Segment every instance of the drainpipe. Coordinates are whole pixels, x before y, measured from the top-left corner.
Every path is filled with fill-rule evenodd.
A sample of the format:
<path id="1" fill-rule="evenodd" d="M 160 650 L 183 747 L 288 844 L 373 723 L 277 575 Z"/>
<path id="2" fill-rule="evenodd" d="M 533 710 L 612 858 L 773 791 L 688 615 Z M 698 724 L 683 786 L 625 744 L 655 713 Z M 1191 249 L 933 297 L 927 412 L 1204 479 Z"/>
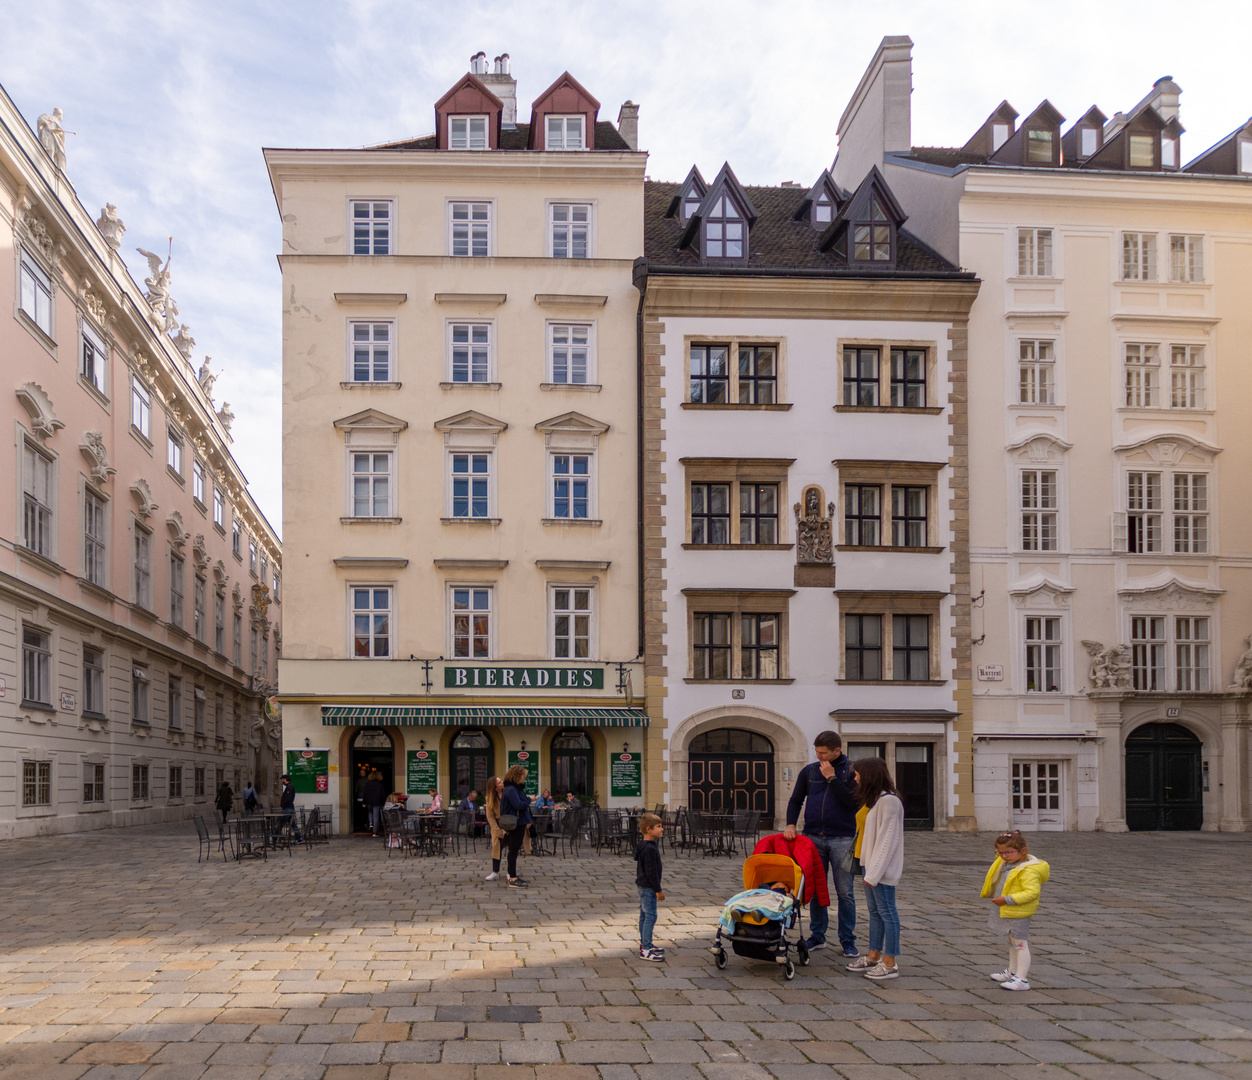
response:
<path id="1" fill-rule="evenodd" d="M 636 325 L 637 347 L 637 541 L 638 583 L 637 591 L 638 633 L 638 656 L 643 657 L 645 653 L 645 609 L 644 576 L 645 572 L 644 473 L 645 458 L 644 423 L 645 416 L 644 403 L 645 384 L 644 377 L 644 313 L 648 276 L 648 260 L 640 256 L 633 262 L 632 283 L 640 292 Z M 645 666 L 645 686 L 640 689 L 646 694 L 646 670 Z"/>

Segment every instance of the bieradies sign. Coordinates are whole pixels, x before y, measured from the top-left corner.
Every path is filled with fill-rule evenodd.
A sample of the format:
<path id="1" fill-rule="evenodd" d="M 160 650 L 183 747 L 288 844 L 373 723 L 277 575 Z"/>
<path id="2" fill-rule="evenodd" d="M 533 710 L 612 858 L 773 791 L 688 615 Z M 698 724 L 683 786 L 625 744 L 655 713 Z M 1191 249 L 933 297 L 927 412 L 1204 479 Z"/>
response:
<path id="1" fill-rule="evenodd" d="M 444 688 L 482 689 L 487 688 L 523 690 L 602 690 L 604 686 L 604 673 L 602 668 L 588 668 L 464 666 L 450 664 L 444 667 Z"/>

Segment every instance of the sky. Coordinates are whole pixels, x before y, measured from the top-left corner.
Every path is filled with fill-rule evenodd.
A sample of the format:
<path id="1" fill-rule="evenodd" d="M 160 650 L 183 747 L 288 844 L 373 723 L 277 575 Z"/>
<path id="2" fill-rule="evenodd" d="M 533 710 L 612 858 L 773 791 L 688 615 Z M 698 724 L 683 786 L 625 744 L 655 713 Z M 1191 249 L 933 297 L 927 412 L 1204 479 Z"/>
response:
<path id="1" fill-rule="evenodd" d="M 637 0 L 633 3 L 458 0 L 146 0 L 0 0 L 0 81 L 31 125 L 56 105 L 64 109 L 69 177 L 89 212 L 113 202 L 127 227 L 122 253 L 139 283 L 148 270 L 137 246 L 163 253 L 173 235 L 172 293 L 197 342 L 196 363 L 209 354 L 218 372 L 215 399 L 232 403 L 236 455 L 261 510 L 281 532 L 281 292 L 278 215 L 261 154 L 261 147 L 355 147 L 431 133 L 434 102 L 467 70 L 471 55 L 510 53 L 521 119 L 541 91 L 567 69 L 602 103 L 600 118 L 615 121 L 623 100 L 640 104 L 640 148 L 650 151 L 649 177 L 680 181 L 694 162 L 710 178 L 727 159 L 744 184 L 811 183 L 836 154 L 838 119 L 883 35 L 907 34 L 913 39 L 913 143 L 960 146 L 1004 98 L 1025 117 L 1046 96 L 1072 123 L 1095 103 L 1108 115 L 1135 104 L 1163 74 L 1182 85 L 1183 161 L 1189 160 L 1252 116 L 1252 86 L 1243 57 L 1252 11 L 1246 3 L 1055 0 L 1051 3 L 969 0 L 786 0 Z"/>

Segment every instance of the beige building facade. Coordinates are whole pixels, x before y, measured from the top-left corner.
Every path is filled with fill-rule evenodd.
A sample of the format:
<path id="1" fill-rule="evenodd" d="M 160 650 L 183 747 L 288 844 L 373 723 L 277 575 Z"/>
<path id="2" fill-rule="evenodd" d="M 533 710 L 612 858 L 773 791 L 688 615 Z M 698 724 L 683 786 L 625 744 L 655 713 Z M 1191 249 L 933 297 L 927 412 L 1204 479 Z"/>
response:
<path id="1" fill-rule="evenodd" d="M 267 150 L 265 155 L 283 224 L 284 370 L 284 534 L 296 564 L 288 569 L 290 628 L 279 670 L 285 748 L 296 757 L 308 750 L 323 773 L 298 791 L 298 801 L 333 804 L 339 832 L 363 828 L 355 788 L 362 769 L 379 769 L 387 787 L 426 803 L 430 787 L 458 799 L 517 762 L 528 766 L 532 788 L 599 798 L 600 805 L 635 805 L 651 797 L 641 767 L 646 738 L 640 639 L 636 322 L 640 297 L 631 275 L 641 248 L 644 155 L 634 148 L 635 105 L 623 105 L 618 128 L 598 118 L 599 103 L 567 72 L 539 96 L 520 124 L 507 56 L 489 67 L 482 55 L 435 107 L 437 135 L 360 150 Z"/>
<path id="2" fill-rule="evenodd" d="M 922 238 L 984 281 L 970 319 L 970 517 L 975 795 L 978 824 L 984 829 L 1246 829 L 1250 823 L 1248 723 L 1252 586 L 1246 475 L 1252 442 L 1246 419 L 1251 388 L 1244 358 L 1252 267 L 1252 146 L 1242 129 L 1184 165 L 1178 84 L 1162 78 L 1140 102 L 1109 119 L 1095 107 L 1068 123 L 1047 100 L 1023 118 L 1004 101 L 962 148 L 914 146 L 909 117 L 912 42 L 888 37 L 880 48 L 841 121 L 835 178 L 880 166 L 905 208 L 924 221 Z"/>
<path id="3" fill-rule="evenodd" d="M 217 785 L 254 780 L 263 796 L 277 796 L 277 725 L 264 716 L 281 642 L 281 556 L 278 538 L 252 499 L 231 450 L 229 406 L 214 404 L 209 366 L 193 369 L 190 331 L 173 325 L 167 260 L 157 259 L 146 291 L 132 280 L 119 255 L 125 228 L 110 205 L 95 218 L 79 202 L 67 171 L 59 110 L 40 118 L 37 135 L 0 90 L 0 293 L 12 299 L 0 321 L 0 364 L 7 378 L 4 496 L 0 501 L 0 839 L 212 815 Z"/>

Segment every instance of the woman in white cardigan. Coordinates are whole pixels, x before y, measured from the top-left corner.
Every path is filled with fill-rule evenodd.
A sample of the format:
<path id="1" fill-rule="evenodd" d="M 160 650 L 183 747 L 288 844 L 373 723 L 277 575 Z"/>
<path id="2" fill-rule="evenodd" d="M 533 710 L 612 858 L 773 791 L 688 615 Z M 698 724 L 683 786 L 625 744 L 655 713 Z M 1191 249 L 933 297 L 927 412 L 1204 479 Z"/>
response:
<path id="1" fill-rule="evenodd" d="M 862 972 L 866 978 L 878 981 L 898 978 L 896 959 L 899 951 L 900 925 L 895 896 L 896 887 L 902 875 L 904 847 L 904 809 L 886 762 L 880 757 L 858 760 L 854 766 L 857 798 L 868 811 L 862 830 L 860 850 L 869 920 L 869 952 L 847 966 L 849 970 Z"/>

